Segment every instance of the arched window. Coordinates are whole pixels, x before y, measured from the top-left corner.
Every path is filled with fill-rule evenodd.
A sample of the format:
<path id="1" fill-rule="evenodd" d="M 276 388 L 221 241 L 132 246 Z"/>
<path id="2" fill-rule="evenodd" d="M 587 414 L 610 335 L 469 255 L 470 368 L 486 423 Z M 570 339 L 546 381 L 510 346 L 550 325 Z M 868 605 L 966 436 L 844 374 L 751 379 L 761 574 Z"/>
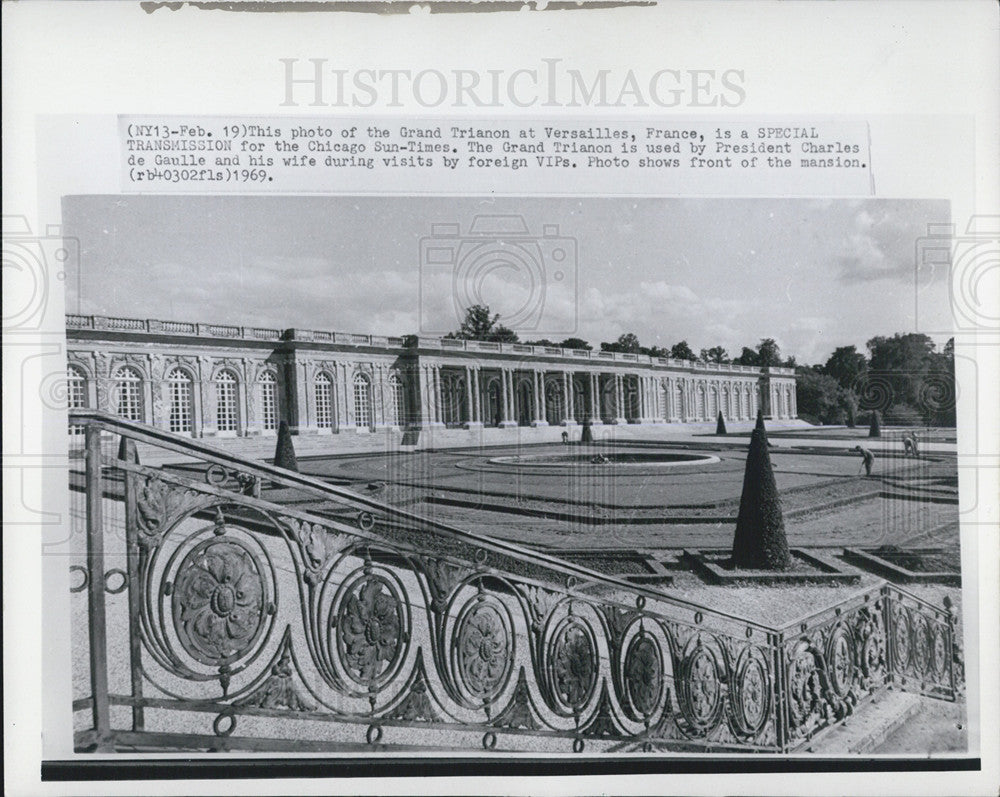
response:
<path id="1" fill-rule="evenodd" d="M 563 419 L 563 403 L 564 399 L 562 385 L 555 381 L 547 381 L 545 388 L 545 398 L 546 420 L 550 425 L 557 425 L 561 423 Z"/>
<path id="2" fill-rule="evenodd" d="M 355 424 L 357 428 L 373 428 L 373 415 L 371 406 L 370 385 L 368 378 L 364 374 L 358 373 L 353 378 Z"/>
<path id="3" fill-rule="evenodd" d="M 706 416 L 706 402 L 705 387 L 703 384 L 699 384 L 696 390 L 696 420 L 704 420 Z"/>
<path id="4" fill-rule="evenodd" d="M 573 378 L 571 382 L 573 394 L 573 416 L 576 421 L 581 424 L 585 421 L 587 416 L 586 412 L 587 390 L 585 383 L 582 379 L 577 378 Z"/>
<path id="5" fill-rule="evenodd" d="M 390 405 L 387 419 L 391 425 L 401 427 L 405 425 L 406 421 L 406 400 L 405 387 L 403 381 L 397 373 L 390 373 L 388 380 Z"/>
<path id="6" fill-rule="evenodd" d="M 442 404 L 442 422 L 446 425 L 459 425 L 466 421 L 467 408 L 466 383 L 465 378 L 457 374 L 442 374 L 441 378 Z"/>
<path id="7" fill-rule="evenodd" d="M 117 413 L 126 420 L 142 423 L 144 419 L 143 400 L 143 384 L 142 377 L 138 370 L 130 366 L 124 366 L 117 371 L 115 381 L 115 390 Z"/>
<path id="8" fill-rule="evenodd" d="M 728 385 L 723 385 L 722 390 L 722 408 L 723 414 L 726 419 L 731 419 L 732 415 L 731 401 L 730 394 L 730 390 Z"/>
<path id="9" fill-rule="evenodd" d="M 321 372 L 316 375 L 314 382 L 316 413 L 316 424 L 318 428 L 333 428 L 333 386 L 332 381 L 328 374 Z"/>
<path id="10" fill-rule="evenodd" d="M 615 418 L 619 417 L 622 410 L 619 406 L 617 386 L 617 378 L 614 374 L 610 374 L 603 381 L 600 387 L 600 395 L 602 419 L 605 422 L 612 422 Z"/>
<path id="11" fill-rule="evenodd" d="M 237 389 L 238 381 L 233 373 L 227 370 L 222 370 L 215 376 L 216 400 L 216 427 L 219 432 L 234 432 L 238 430 L 239 417 L 238 412 Z"/>
<path id="12" fill-rule="evenodd" d="M 272 371 L 264 371 L 259 378 L 261 402 L 261 417 L 263 430 L 274 430 L 278 428 L 277 379 Z"/>
<path id="13" fill-rule="evenodd" d="M 502 406 L 503 393 L 499 379 L 494 378 L 489 380 L 486 390 L 486 411 L 484 421 L 487 425 L 498 427 L 503 420 L 502 413 Z"/>
<path id="14" fill-rule="evenodd" d="M 87 408 L 88 403 L 87 377 L 82 370 L 74 366 L 67 366 L 67 407 L 70 411 Z M 69 428 L 69 434 L 78 435 L 83 433 L 84 429 L 82 425 L 72 424 Z"/>
<path id="15" fill-rule="evenodd" d="M 719 409 L 718 394 L 717 388 L 713 386 L 714 387 L 709 388 L 709 397 L 708 418 L 713 419 L 717 417 Z"/>
<path id="16" fill-rule="evenodd" d="M 167 377 L 169 396 L 169 408 L 168 427 L 171 432 L 189 434 L 193 432 L 192 416 L 192 379 L 188 373 L 180 368 L 173 368 Z"/>
<path id="17" fill-rule="evenodd" d="M 518 424 L 521 426 L 529 426 L 534 419 L 534 392 L 532 383 L 525 379 L 519 381 L 517 394 Z"/>

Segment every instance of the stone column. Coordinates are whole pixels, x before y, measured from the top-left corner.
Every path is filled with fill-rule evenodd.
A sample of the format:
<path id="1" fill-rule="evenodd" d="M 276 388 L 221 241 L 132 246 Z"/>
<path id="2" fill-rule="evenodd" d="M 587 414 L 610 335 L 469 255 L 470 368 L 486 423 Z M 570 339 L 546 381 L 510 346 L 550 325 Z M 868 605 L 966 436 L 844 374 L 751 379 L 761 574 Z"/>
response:
<path id="1" fill-rule="evenodd" d="M 198 393 L 197 417 L 194 423 L 195 434 L 200 437 L 210 436 L 214 433 L 216 421 L 214 410 L 214 396 L 213 391 L 214 385 L 211 379 L 211 360 L 206 357 L 199 357 L 197 379 L 195 387 Z"/>
<path id="2" fill-rule="evenodd" d="M 615 400 L 616 398 L 615 416 L 613 422 L 617 424 L 623 424 L 627 423 L 625 412 L 624 399 L 624 380 L 622 374 L 614 374 L 615 386 Z"/>
<path id="3" fill-rule="evenodd" d="M 573 392 L 572 377 L 570 373 L 564 371 L 563 376 L 564 406 L 564 416 L 563 425 L 568 426 L 575 424 L 573 400 L 574 400 Z"/>
<path id="4" fill-rule="evenodd" d="M 434 420 L 435 424 L 442 425 L 443 421 L 442 392 L 441 388 L 440 369 L 439 364 L 432 366 L 432 383 L 434 400 L 435 414 Z"/>
<path id="5" fill-rule="evenodd" d="M 501 387 L 500 396 L 501 407 L 500 428 L 504 428 L 510 424 L 509 399 L 509 392 L 508 379 L 509 373 L 506 368 L 500 368 L 500 383 Z"/>
<path id="6" fill-rule="evenodd" d="M 465 370 L 466 380 L 466 420 L 464 424 L 465 428 L 472 428 L 481 425 L 478 420 L 476 389 L 475 368 L 470 366 L 466 366 Z"/>
<path id="7" fill-rule="evenodd" d="M 258 392 L 256 381 L 253 377 L 253 369 L 249 360 L 244 357 L 242 371 L 237 388 L 238 406 L 238 418 L 236 435 L 241 437 L 261 435 L 263 430 L 262 418 L 259 412 Z"/>
<path id="8" fill-rule="evenodd" d="M 377 428 L 390 425 L 386 410 L 386 401 L 385 380 L 383 366 L 379 363 L 374 363 L 372 370 L 372 414 L 373 426 Z"/>
<path id="9" fill-rule="evenodd" d="M 599 383 L 600 373 L 588 372 L 590 397 L 589 406 L 589 415 L 592 425 L 603 423 L 600 411 L 599 402 Z"/>
<path id="10" fill-rule="evenodd" d="M 481 370 L 479 366 L 474 366 L 473 370 L 475 389 L 474 400 L 475 419 L 480 425 L 484 424 L 484 416 L 482 404 L 482 395 Z"/>
<path id="11" fill-rule="evenodd" d="M 544 390 L 545 386 L 544 381 L 544 372 L 537 370 L 533 372 L 534 376 L 535 394 L 535 417 L 532 422 L 532 426 L 539 427 L 548 425 L 544 412 L 545 404 Z"/>

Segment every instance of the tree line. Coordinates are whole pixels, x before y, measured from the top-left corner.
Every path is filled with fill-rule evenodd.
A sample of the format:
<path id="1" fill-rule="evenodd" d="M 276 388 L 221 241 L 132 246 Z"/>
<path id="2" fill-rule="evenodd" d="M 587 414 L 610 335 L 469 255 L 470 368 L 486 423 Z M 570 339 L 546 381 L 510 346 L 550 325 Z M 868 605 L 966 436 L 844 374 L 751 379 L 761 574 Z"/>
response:
<path id="1" fill-rule="evenodd" d="M 837 347 L 824 364 L 798 364 L 794 356 L 783 357 L 779 346 L 773 338 L 762 338 L 755 347 L 743 346 L 738 357 L 731 357 L 725 347 L 719 345 L 701 349 L 697 355 L 685 339 L 669 347 L 643 346 L 635 333 L 627 332 L 614 341 L 600 343 L 600 350 L 702 362 L 760 367 L 787 367 L 796 369 L 798 417 L 816 424 L 867 424 L 876 411 L 887 424 L 955 426 L 954 338 L 950 339 L 940 352 L 929 336 L 918 333 L 897 333 L 891 336 L 876 336 L 866 342 L 867 354 L 852 345 Z M 445 338 L 510 343 L 522 343 L 517 333 L 501 324 L 499 314 L 491 314 L 487 305 L 469 307 L 459 329 Z M 577 336 L 558 341 L 546 339 L 524 340 L 525 344 L 588 350 L 593 350 L 593 345 Z"/>

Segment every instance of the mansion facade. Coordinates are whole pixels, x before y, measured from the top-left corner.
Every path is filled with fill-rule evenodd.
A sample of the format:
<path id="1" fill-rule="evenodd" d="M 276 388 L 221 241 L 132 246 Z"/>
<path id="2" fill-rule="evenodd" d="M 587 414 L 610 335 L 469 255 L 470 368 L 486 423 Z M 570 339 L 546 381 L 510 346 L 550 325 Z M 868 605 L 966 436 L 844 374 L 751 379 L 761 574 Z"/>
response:
<path id="1" fill-rule="evenodd" d="M 282 419 L 298 434 L 364 433 L 387 428 L 569 426 L 580 424 L 648 424 L 714 422 L 720 410 L 727 420 L 753 420 L 759 408 L 768 419 L 796 418 L 796 389 L 793 369 L 705 363 L 632 354 L 529 345 L 419 337 L 408 338 L 93 316 L 66 316 L 69 408 L 94 408 L 192 437 L 273 435 Z"/>

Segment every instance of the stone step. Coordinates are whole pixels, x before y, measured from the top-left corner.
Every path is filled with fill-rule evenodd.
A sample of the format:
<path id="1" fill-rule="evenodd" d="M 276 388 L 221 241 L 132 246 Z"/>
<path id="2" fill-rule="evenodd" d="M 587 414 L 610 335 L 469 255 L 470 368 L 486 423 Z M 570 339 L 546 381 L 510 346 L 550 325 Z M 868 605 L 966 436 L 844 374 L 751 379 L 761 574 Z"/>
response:
<path id="1" fill-rule="evenodd" d="M 916 694 L 891 689 L 880 693 L 858 707 L 853 715 L 831 730 L 816 739 L 814 743 L 805 746 L 801 751 L 827 755 L 861 754 L 870 752 L 884 742 L 887 737 L 917 715 L 925 701 L 937 702 Z M 900 751 L 916 753 L 920 751 Z"/>

